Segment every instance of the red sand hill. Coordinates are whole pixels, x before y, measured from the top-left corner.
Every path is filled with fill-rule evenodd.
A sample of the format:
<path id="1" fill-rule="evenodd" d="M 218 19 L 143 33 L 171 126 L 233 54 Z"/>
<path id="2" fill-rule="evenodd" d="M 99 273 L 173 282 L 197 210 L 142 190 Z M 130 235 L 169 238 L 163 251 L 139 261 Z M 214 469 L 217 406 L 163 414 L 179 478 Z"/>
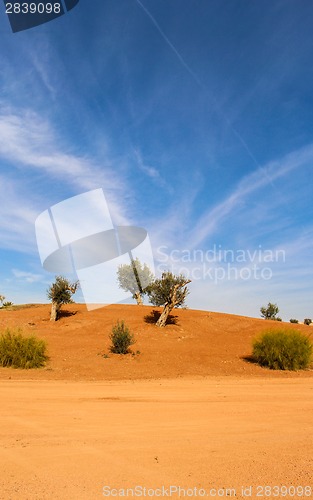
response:
<path id="1" fill-rule="evenodd" d="M 27 379 L 102 380 L 145 379 L 216 376 L 271 377 L 313 377 L 313 370 L 298 372 L 276 372 L 257 366 L 247 359 L 251 355 L 253 339 L 264 330 L 270 328 L 296 328 L 308 334 L 312 331 L 307 325 L 294 325 L 239 316 L 203 311 L 175 309 L 171 319 L 175 322 L 163 328 L 157 328 L 153 322 L 153 312 L 158 309 L 148 306 L 124 305 L 112 305 L 88 312 L 85 306 L 80 304 L 73 304 L 64 307 L 60 320 L 54 323 L 49 320 L 50 305 L 38 305 L 10 310 L 0 310 L 0 332 L 7 327 L 20 327 L 25 334 L 33 334 L 46 340 L 50 359 L 46 367 L 38 370 L 16 370 L 0 368 L 0 378 Z M 109 335 L 116 320 L 124 320 L 134 334 L 136 342 L 132 347 L 133 354 L 123 355 L 111 354 L 109 349 L 110 343 Z M 110 357 L 103 357 L 103 353 Z"/>

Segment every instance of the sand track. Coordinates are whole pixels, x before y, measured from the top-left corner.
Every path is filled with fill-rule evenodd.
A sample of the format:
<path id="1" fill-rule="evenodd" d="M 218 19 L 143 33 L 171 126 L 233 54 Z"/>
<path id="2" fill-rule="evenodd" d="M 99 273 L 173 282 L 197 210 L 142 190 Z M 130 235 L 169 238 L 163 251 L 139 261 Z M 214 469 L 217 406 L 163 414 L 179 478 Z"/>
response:
<path id="1" fill-rule="evenodd" d="M 0 454 L 2 474 L 0 478 L 1 498 L 8 500 L 82 499 L 91 500 L 104 497 L 101 488 L 133 488 L 137 486 L 152 488 L 179 486 L 183 489 L 192 488 L 205 488 L 212 499 L 214 490 L 224 491 L 229 499 L 236 489 L 237 498 L 242 498 L 241 487 L 253 486 L 253 498 L 257 498 L 257 485 L 313 486 L 313 383 L 312 379 L 292 380 L 213 378 L 199 380 L 176 380 L 120 382 L 6 381 L 1 381 L 1 445 Z"/>

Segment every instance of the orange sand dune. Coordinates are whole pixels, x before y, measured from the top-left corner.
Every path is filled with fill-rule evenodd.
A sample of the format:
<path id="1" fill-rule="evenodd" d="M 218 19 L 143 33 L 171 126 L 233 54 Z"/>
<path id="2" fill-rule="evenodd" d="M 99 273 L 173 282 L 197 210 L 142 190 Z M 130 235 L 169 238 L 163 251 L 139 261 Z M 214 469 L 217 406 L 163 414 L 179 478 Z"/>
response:
<path id="1" fill-rule="evenodd" d="M 313 371 L 308 371 L 295 373 L 275 372 L 260 367 L 245 360 L 251 353 L 252 339 L 266 328 L 296 328 L 310 334 L 312 329 L 305 325 L 291 325 L 251 318 L 203 311 L 187 310 L 173 310 L 175 323 L 160 329 L 147 321 L 151 320 L 154 308 L 149 306 L 113 305 L 89 312 L 84 305 L 72 304 L 64 308 L 63 317 L 55 323 L 49 321 L 50 305 L 45 305 L 12 311 L 0 310 L 0 330 L 7 326 L 21 326 L 26 333 L 30 332 L 47 341 L 48 351 L 50 361 L 45 369 L 32 371 L 0 369 L 0 378 L 8 378 L 86 380 L 105 380 L 192 377 L 231 375 L 257 377 L 261 376 L 285 378 L 290 377 L 299 378 L 313 376 Z M 109 337 L 112 327 L 117 321 L 123 319 L 135 335 L 136 344 L 131 347 L 134 353 L 140 350 L 140 354 L 121 356 L 111 354 L 109 350 L 110 342 Z M 109 358 L 104 358 L 102 354 L 107 354 Z"/>

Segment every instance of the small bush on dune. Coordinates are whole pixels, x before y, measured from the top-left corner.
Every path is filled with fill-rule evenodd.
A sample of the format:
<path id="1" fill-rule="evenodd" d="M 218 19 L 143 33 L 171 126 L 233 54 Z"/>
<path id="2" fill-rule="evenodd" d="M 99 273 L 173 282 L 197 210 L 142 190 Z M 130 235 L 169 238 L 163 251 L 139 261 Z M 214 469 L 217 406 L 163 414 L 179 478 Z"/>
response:
<path id="1" fill-rule="evenodd" d="M 7 301 L 5 301 L 5 297 L 4 295 L 0 295 L 0 308 L 7 308 L 13 305 L 13 302 Z"/>
<path id="2" fill-rule="evenodd" d="M 9 301 L 5 301 L 4 303 L 3 301 L 3 307 L 6 308 L 13 306 L 13 302 Z"/>
<path id="3" fill-rule="evenodd" d="M 297 370 L 307 368 L 310 364 L 312 357 L 313 346 L 309 338 L 300 332 L 293 330 L 272 330 L 262 334 L 260 338 L 254 341 L 253 346 L 253 358 L 261 365 L 271 369 L 286 370 Z"/>
<path id="4" fill-rule="evenodd" d="M 296 319 L 290 319 L 290 323 L 298 324 L 300 322 Z"/>
<path id="5" fill-rule="evenodd" d="M 111 342 L 112 340 L 112 345 L 110 349 L 112 353 L 121 354 L 127 354 L 129 351 L 129 347 L 135 343 L 134 338 L 129 329 L 124 323 L 124 321 L 118 322 L 112 329 L 112 333 L 110 336 Z"/>
<path id="6" fill-rule="evenodd" d="M 304 324 L 309 326 L 312 322 L 312 319 L 308 318 L 305 318 L 304 320 Z"/>
<path id="7" fill-rule="evenodd" d="M 47 359 L 45 342 L 33 336 L 29 337 L 24 337 L 19 329 L 12 332 L 8 329 L 0 336 L 0 366 L 5 367 L 21 368 L 25 369 L 38 368 L 43 367 Z"/>

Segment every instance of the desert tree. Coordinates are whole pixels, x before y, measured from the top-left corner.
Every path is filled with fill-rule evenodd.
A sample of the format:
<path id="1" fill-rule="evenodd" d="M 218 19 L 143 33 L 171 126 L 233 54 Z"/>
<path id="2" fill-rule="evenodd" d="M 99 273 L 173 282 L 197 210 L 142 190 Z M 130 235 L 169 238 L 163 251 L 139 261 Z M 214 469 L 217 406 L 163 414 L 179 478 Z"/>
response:
<path id="1" fill-rule="evenodd" d="M 55 321 L 59 318 L 60 310 L 63 304 L 73 303 L 72 296 L 77 290 L 79 286 L 79 282 L 77 281 L 72 284 L 69 280 L 62 276 L 57 276 L 54 283 L 51 285 L 47 291 L 47 295 L 49 299 L 52 303 L 50 319 L 51 321 Z"/>
<path id="2" fill-rule="evenodd" d="M 119 266 L 117 273 L 117 280 L 120 288 L 121 288 L 126 292 L 130 292 L 135 300 L 136 300 L 138 305 L 143 305 L 143 296 L 146 292 L 147 286 L 153 281 L 154 277 L 151 271 L 147 265 L 140 262 L 138 258 L 135 259 L 131 259 L 131 264 L 124 264 Z"/>
<path id="3" fill-rule="evenodd" d="M 153 283 L 147 287 L 147 293 L 152 304 L 156 306 L 163 306 L 163 310 L 156 323 L 157 326 L 164 327 L 168 317 L 173 308 L 183 306 L 186 298 L 189 292 L 187 286 L 191 281 L 183 275 L 177 276 L 168 271 L 163 273 L 161 279 L 155 279 Z"/>
<path id="4" fill-rule="evenodd" d="M 271 320 L 282 321 L 280 317 L 277 316 L 279 309 L 277 305 L 270 302 L 269 302 L 267 306 L 264 306 L 260 308 L 261 316 L 266 320 Z"/>

